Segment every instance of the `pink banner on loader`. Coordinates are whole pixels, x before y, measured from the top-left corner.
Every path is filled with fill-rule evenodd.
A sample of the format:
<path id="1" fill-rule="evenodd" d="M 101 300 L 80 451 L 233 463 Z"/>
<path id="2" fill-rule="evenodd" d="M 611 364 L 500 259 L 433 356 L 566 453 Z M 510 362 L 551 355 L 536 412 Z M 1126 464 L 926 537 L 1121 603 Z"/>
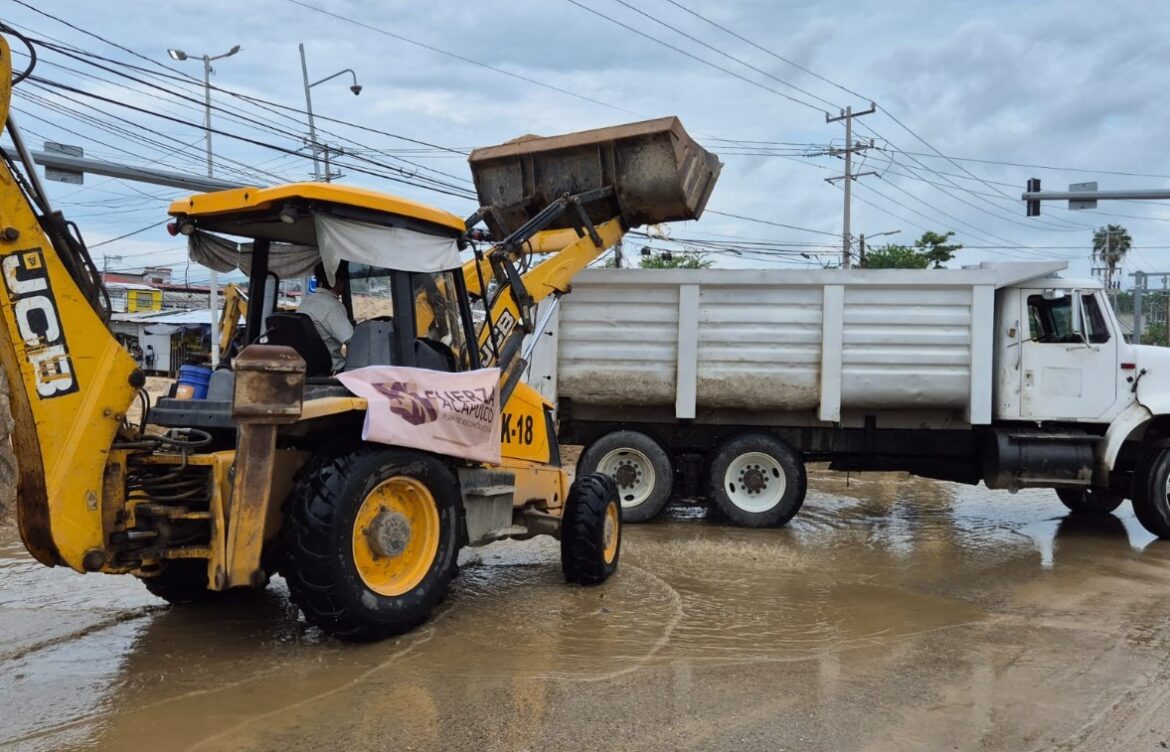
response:
<path id="1" fill-rule="evenodd" d="M 460 373 L 449 373 L 422 369 L 390 366 L 371 366 L 338 374 L 339 381 L 354 394 L 367 400 L 368 404 L 362 438 L 367 441 L 412 448 L 488 463 L 499 463 L 501 458 L 499 394 L 500 369 L 485 369 Z"/>

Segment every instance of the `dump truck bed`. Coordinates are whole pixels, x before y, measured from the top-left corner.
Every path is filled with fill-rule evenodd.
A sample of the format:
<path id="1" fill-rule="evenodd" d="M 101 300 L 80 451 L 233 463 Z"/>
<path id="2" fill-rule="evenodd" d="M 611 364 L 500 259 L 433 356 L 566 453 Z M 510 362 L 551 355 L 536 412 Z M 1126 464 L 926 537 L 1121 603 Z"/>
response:
<path id="1" fill-rule="evenodd" d="M 534 362 L 545 366 L 534 375 L 534 382 L 555 385 L 556 395 L 577 405 L 642 408 L 660 406 L 682 420 L 719 410 L 807 412 L 824 421 L 838 421 L 842 410 L 948 410 L 979 424 L 990 422 L 995 289 L 1059 271 L 1064 262 L 1005 264 L 965 270 L 864 270 L 788 271 L 766 270 L 589 270 L 574 280 L 574 291 L 561 302 L 555 337 L 544 338 L 556 348 L 556 360 L 539 352 Z"/>

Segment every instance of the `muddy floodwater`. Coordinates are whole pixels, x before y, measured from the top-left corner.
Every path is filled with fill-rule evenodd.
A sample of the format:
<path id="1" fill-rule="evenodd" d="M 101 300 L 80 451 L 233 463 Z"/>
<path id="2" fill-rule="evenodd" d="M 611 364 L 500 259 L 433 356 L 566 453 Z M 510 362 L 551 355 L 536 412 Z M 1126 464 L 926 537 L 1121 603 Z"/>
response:
<path id="1" fill-rule="evenodd" d="M 26 557 L 12 528 L 0 531 L 0 748 L 18 750 L 575 750 L 579 749 L 808 750 L 1160 750 L 1170 744 L 1170 545 L 1154 540 L 1136 522 L 1128 503 L 1106 518 L 1069 517 L 1050 490 L 1010 494 L 890 475 L 841 476 L 815 472 L 807 505 L 788 529 L 751 531 L 720 526 L 694 507 L 673 507 L 662 522 L 626 528 L 620 571 L 607 585 L 591 589 L 564 586 L 555 542 L 538 540 L 465 551 L 452 594 L 427 625 L 402 638 L 360 648 L 339 644 L 298 622 L 279 578 L 267 591 L 209 607 L 167 608 L 132 579 L 44 569 Z"/>

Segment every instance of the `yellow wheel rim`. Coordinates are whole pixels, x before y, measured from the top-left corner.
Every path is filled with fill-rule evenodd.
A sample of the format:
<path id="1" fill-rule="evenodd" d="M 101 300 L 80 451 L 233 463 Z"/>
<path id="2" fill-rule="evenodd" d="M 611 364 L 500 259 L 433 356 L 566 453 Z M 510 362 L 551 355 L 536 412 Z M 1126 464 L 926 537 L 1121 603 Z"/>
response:
<path id="1" fill-rule="evenodd" d="M 354 523 L 352 540 L 353 558 L 357 572 L 367 587 L 382 596 L 399 596 L 409 592 L 422 582 L 435 559 L 439 548 L 440 519 L 433 495 L 425 485 L 414 478 L 399 476 L 384 481 L 374 488 L 362 502 Z"/>
<path id="2" fill-rule="evenodd" d="M 616 502 L 610 501 L 606 506 L 603 532 L 604 547 L 603 554 L 605 563 L 610 564 L 614 562 L 618 549 L 620 537 L 620 510 Z"/>

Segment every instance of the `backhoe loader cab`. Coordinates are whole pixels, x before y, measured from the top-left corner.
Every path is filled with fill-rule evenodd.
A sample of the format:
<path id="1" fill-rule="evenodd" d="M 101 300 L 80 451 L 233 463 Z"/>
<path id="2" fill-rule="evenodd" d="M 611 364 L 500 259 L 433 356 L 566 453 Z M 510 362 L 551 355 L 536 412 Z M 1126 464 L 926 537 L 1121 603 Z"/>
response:
<path id="1" fill-rule="evenodd" d="M 0 150 L 0 358 L 9 386 L 19 478 L 17 520 L 25 548 L 44 565 L 138 576 L 150 591 L 174 603 L 202 600 L 234 587 L 263 587 L 273 572 L 281 572 L 307 621 L 345 640 L 371 640 L 412 628 L 444 597 L 462 546 L 549 533 L 560 538 L 564 576 L 572 583 L 599 584 L 616 571 L 620 546 L 620 512 L 613 481 L 594 474 L 570 482 L 560 466 L 552 406 L 521 380 L 526 363 L 522 342 L 536 331 L 535 303 L 568 292 L 570 279 L 639 223 L 699 217 L 720 166 L 671 119 L 477 150 L 470 160 L 482 208 L 469 220 L 408 200 L 356 188 L 310 183 L 199 194 L 171 205 L 175 231 L 188 237 L 191 260 L 219 271 L 241 270 L 250 277 L 245 327 L 237 353 L 212 379 L 207 399 L 165 399 L 150 407 L 143 372 L 108 330 L 109 307 L 102 280 L 76 229 L 52 208 L 9 108 L 12 70 L 9 44 L 0 36 L 0 114 L 14 146 Z M 325 356 L 313 322 L 274 308 L 278 281 L 305 277 L 322 263 L 327 285 L 343 279 L 342 299 L 352 319 L 354 291 L 380 293 L 389 307 L 357 322 L 341 366 Z M 470 248 L 467 228 L 483 219 L 498 239 L 488 251 Z M 127 414 L 136 399 L 146 408 L 133 424 Z M 528 257 L 536 249 L 554 253 L 536 265 Z M 476 388 L 450 387 L 475 379 Z"/>
<path id="2" fill-rule="evenodd" d="M 352 317 L 354 290 L 379 290 L 388 301 L 388 314 L 357 322 L 340 371 L 335 375 L 311 320 L 301 314 L 277 312 L 259 303 L 249 306 L 242 352 L 213 379 L 227 385 L 202 400 L 162 399 L 150 412 L 149 423 L 204 446 L 164 458 L 155 452 L 145 467 L 128 455 L 127 474 L 135 477 L 134 526 L 127 534 L 144 542 L 130 562 L 154 593 L 170 600 L 188 600 L 232 587 L 261 585 L 275 568 L 285 576 L 293 598 L 309 621 L 344 639 L 372 639 L 411 628 L 443 597 L 462 545 L 547 533 L 561 536 L 565 577 L 572 582 L 596 585 L 617 568 L 621 521 L 613 483 L 602 476 L 583 478 L 570 488 L 557 451 L 551 406 L 528 386 L 489 370 L 490 394 L 478 416 L 505 409 L 489 437 L 499 461 L 476 461 L 469 455 L 362 441 L 368 404 L 341 382 L 369 367 L 397 367 L 421 384 L 445 374 L 482 373 L 477 329 L 462 269 L 463 219 L 413 202 L 337 185 L 297 184 L 266 189 L 242 189 L 195 196 L 171 205 L 177 231 L 189 237 L 192 256 L 213 267 L 247 269 L 250 289 L 260 292 L 280 279 L 300 279 L 323 265 L 326 278 L 317 282 L 338 291 Z M 220 492 L 178 511 L 159 489 L 201 485 L 217 455 L 227 472 Z M 390 409 L 437 409 L 427 401 L 448 392 L 396 387 Z M 496 267 L 518 280 L 510 260 L 499 259 Z M 206 512 L 207 525 L 189 517 Z M 276 298 L 253 293 L 252 301 Z"/>

